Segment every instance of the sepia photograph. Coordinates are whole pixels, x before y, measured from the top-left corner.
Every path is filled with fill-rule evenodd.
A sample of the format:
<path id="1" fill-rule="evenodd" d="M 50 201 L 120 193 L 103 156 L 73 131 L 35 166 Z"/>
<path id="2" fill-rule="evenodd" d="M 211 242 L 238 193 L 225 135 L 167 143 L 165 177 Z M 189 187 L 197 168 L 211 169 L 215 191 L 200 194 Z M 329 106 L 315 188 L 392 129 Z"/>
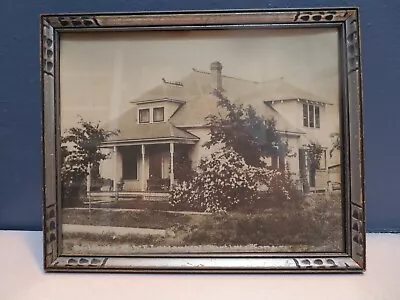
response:
<path id="1" fill-rule="evenodd" d="M 61 255 L 130 256 L 141 254 L 258 253 L 340 253 L 345 251 L 342 175 L 340 48 L 338 28 L 268 28 L 256 29 L 101 32 L 63 32 L 60 36 L 59 97 L 61 216 Z"/>

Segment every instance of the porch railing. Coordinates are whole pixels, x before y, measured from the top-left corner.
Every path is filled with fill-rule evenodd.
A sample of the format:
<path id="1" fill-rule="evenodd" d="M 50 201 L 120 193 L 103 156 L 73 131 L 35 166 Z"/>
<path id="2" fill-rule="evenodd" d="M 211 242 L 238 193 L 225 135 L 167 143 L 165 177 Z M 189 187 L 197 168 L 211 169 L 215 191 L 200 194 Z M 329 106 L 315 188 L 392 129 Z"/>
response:
<path id="1" fill-rule="evenodd" d="M 147 190 L 150 191 L 163 191 L 167 192 L 169 189 L 170 185 L 170 181 L 169 179 L 157 178 L 152 178 L 147 180 Z"/>

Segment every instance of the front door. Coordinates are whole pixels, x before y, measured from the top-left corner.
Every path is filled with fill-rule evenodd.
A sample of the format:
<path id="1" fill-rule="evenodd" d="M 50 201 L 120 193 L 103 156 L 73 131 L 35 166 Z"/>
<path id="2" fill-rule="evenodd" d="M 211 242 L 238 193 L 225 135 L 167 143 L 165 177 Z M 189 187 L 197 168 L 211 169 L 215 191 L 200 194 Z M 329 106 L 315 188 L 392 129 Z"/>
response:
<path id="1" fill-rule="evenodd" d="M 158 179 L 162 178 L 162 153 L 160 152 L 152 152 L 149 158 L 149 178 L 152 179 Z"/>

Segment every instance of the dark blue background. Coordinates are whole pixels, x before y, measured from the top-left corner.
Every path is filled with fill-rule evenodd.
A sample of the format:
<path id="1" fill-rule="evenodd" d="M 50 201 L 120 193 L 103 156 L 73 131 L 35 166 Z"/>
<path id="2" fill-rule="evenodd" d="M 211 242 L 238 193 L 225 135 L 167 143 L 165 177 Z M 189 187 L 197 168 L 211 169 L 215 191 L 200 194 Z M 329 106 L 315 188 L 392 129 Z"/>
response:
<path id="1" fill-rule="evenodd" d="M 138 1 L 118 0 L 78 1 L 2 0 L 0 4 L 0 61 L 1 65 L 0 98 L 0 229 L 14 229 L 37 230 L 41 229 L 42 174 L 40 112 L 39 52 L 39 13 L 84 12 L 112 12 L 146 10 L 231 9 L 332 6 L 359 6 L 361 14 L 361 27 L 363 56 L 364 112 L 366 173 L 367 229 L 371 231 L 400 231 L 400 175 L 400 138 L 400 99 L 399 95 L 400 65 L 400 1 L 392 0 L 339 1 L 305 0 L 290 1 L 236 0 L 205 0 L 201 1 L 179 0 L 172 1 L 158 0 Z"/>

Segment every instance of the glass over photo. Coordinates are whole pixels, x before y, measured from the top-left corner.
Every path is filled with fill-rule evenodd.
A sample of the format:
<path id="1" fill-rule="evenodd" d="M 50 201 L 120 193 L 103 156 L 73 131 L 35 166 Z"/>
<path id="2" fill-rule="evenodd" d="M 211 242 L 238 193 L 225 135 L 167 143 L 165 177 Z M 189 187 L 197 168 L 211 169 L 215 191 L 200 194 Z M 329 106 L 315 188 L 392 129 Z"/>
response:
<path id="1" fill-rule="evenodd" d="M 63 32 L 60 36 L 60 165 L 62 205 L 61 209 L 62 255 L 133 255 L 141 253 L 310 252 L 340 253 L 344 251 L 341 155 L 341 102 L 339 68 L 339 34 L 336 28 L 221 30 L 71 33 Z"/>

